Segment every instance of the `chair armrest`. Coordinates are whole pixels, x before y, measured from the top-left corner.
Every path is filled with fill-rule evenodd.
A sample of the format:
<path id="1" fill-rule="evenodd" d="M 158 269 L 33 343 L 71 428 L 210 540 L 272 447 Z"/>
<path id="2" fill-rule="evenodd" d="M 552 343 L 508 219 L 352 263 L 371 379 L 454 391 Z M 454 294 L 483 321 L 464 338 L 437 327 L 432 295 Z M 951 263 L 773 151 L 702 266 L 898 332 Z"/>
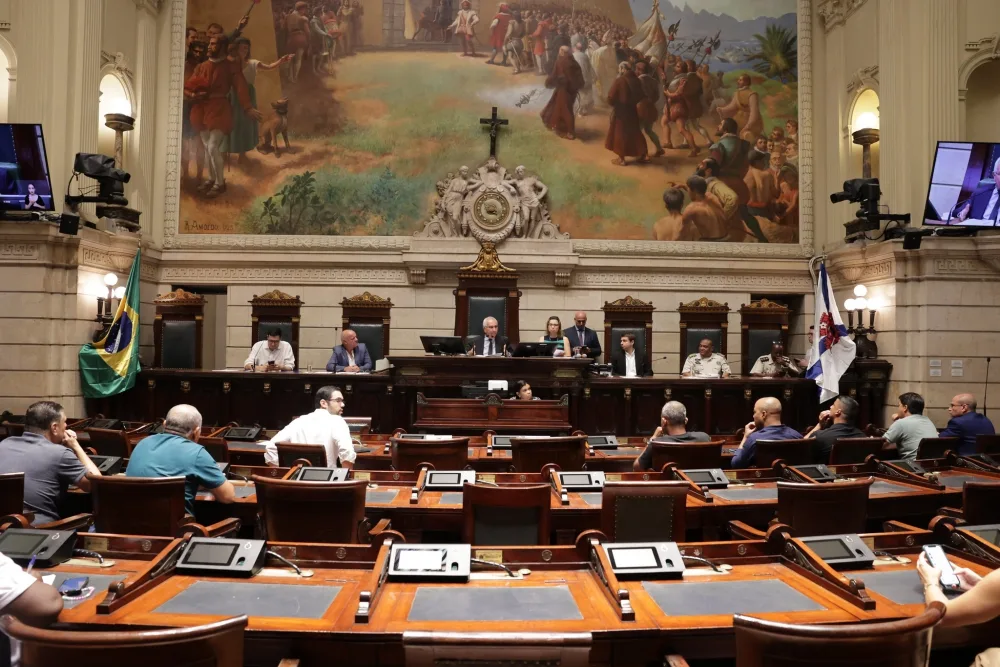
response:
<path id="1" fill-rule="evenodd" d="M 379 520 L 377 524 L 369 530 L 368 535 L 371 537 L 373 537 L 384 531 L 389 529 L 391 521 L 387 518 L 382 518 L 384 519 Z"/>
<path id="2" fill-rule="evenodd" d="M 241 525 L 241 521 L 237 518 L 230 517 L 206 527 L 205 528 L 208 537 L 224 537 L 228 536 L 235 537 L 239 532 Z"/>
<path id="3" fill-rule="evenodd" d="M 86 447 L 84 449 L 88 456 L 94 456 L 98 455 L 97 450 L 93 447 Z"/>
<path id="4" fill-rule="evenodd" d="M 87 528 L 93 524 L 94 518 L 92 514 L 84 513 L 36 526 L 36 528 L 44 530 L 73 530 L 83 528 Z"/>
<path id="5" fill-rule="evenodd" d="M 900 521 L 892 520 L 883 523 L 883 528 L 884 532 L 909 532 L 922 531 L 923 529 L 910 525 Z"/>
<path id="6" fill-rule="evenodd" d="M 31 528 L 31 520 L 24 514 L 10 514 L 6 515 L 0 516 L 0 529 L 5 529 L 9 527 Z"/>
<path id="7" fill-rule="evenodd" d="M 682 656 L 676 655 L 666 655 L 664 659 L 664 667 L 690 667 L 686 661 Z"/>
<path id="8" fill-rule="evenodd" d="M 753 540 L 764 540 L 767 536 L 765 532 L 760 531 L 741 521 L 732 520 L 728 522 L 729 530 L 734 539 Z"/>
<path id="9" fill-rule="evenodd" d="M 298 458 L 293 461 L 292 467 L 298 466 L 311 467 L 313 463 L 309 460 L 304 458 Z M 280 465 L 280 460 L 279 463 Z"/>
<path id="10" fill-rule="evenodd" d="M 279 663 L 278 667 L 299 667 L 300 659 L 284 658 Z"/>
<path id="11" fill-rule="evenodd" d="M 937 510 L 937 514 L 957 519 L 964 519 L 964 513 L 963 509 L 948 507 L 941 507 Z"/>

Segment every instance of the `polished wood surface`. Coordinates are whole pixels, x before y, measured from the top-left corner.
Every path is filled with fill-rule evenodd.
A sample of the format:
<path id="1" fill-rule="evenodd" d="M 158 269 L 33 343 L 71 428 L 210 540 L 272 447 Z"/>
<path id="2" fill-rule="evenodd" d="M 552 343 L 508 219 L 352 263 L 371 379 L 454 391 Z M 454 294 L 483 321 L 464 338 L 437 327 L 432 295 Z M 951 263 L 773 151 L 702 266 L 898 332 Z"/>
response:
<path id="1" fill-rule="evenodd" d="M 356 543 L 364 541 L 367 536 L 365 521 L 365 496 L 366 482 L 355 480 L 342 483 L 312 482 L 302 482 L 290 480 L 277 480 L 254 476 L 253 480 L 258 498 L 262 532 L 265 539 L 279 541 L 302 541 L 332 543 Z"/>
<path id="2" fill-rule="evenodd" d="M 869 490 L 875 478 L 837 483 L 817 484 L 777 482 L 777 493 L 778 499 L 777 520 L 791 528 L 791 534 L 798 537 L 803 536 L 860 533 L 866 530 Z"/>
<path id="3" fill-rule="evenodd" d="M 564 395 L 558 400 L 541 400 L 525 401 L 500 398 L 497 394 L 488 394 L 482 399 L 446 398 L 426 398 L 423 393 L 418 393 L 416 401 L 416 419 L 413 425 L 414 429 L 448 433 L 481 433 L 485 430 L 493 430 L 499 433 L 569 433 L 572 429 L 569 419 L 569 395 Z"/>
<path id="4" fill-rule="evenodd" d="M 390 442 L 391 454 L 391 466 L 393 470 L 402 471 L 417 471 L 424 467 L 436 470 L 462 470 L 468 465 L 468 455 L 469 437 L 438 440 L 416 440 L 392 438 Z"/>

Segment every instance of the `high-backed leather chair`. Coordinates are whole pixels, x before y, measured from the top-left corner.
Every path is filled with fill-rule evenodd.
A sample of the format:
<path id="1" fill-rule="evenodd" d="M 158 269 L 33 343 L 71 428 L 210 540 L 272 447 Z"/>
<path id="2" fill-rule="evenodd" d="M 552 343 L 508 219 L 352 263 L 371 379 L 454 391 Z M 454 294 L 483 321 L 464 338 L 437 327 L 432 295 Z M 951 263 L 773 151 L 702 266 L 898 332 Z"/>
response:
<path id="1" fill-rule="evenodd" d="M 203 329 L 205 298 L 201 296 L 178 289 L 173 292 L 158 296 L 154 301 L 155 308 L 154 331 L 154 367 L 165 368 L 198 369 L 202 368 Z"/>
<path id="2" fill-rule="evenodd" d="M 1000 454 L 1000 435 L 995 435 L 981 434 L 976 436 L 976 442 L 977 452 L 991 455 L 994 454 Z"/>
<path id="3" fill-rule="evenodd" d="M 185 477 L 147 478 L 119 476 L 89 476 L 96 532 L 131 535 L 178 536 L 191 531 L 197 536 L 213 537 L 238 532 L 240 525 L 239 520 L 230 518 L 206 527 L 195 523 L 194 518 L 185 514 Z"/>
<path id="4" fill-rule="evenodd" d="M 698 352 L 699 342 L 708 337 L 713 343 L 713 350 L 725 356 L 728 352 L 728 316 L 730 309 L 727 303 L 720 303 L 705 296 L 687 303 L 682 303 L 678 306 L 680 334 L 679 348 L 681 352 L 678 356 L 678 373 L 682 370 L 688 355 Z"/>
<path id="5" fill-rule="evenodd" d="M 962 515 L 968 525 L 979 525 L 1000 523 L 1000 484 L 985 482 L 976 482 L 966 481 L 963 487 Z"/>
<path id="6" fill-rule="evenodd" d="M 359 543 L 367 541 L 369 526 L 365 516 L 365 500 L 367 480 L 355 480 L 336 483 L 270 479 L 254 475 L 260 521 L 265 539 L 282 542 Z"/>
<path id="7" fill-rule="evenodd" d="M 206 437 L 199 437 L 198 443 L 205 448 L 215 461 L 220 462 L 230 462 L 230 454 L 227 441 L 223 438 L 214 436 Z"/>
<path id="8" fill-rule="evenodd" d="M 484 242 L 475 262 L 471 265 L 463 267 L 458 271 L 458 286 L 454 291 L 456 303 L 454 335 L 462 337 L 483 334 L 482 322 L 487 317 L 495 317 L 498 322 L 498 333 L 507 337 L 511 345 L 519 342 L 520 329 L 519 320 L 519 299 L 522 293 L 517 289 L 518 274 L 501 263 L 493 242 Z"/>
<path id="9" fill-rule="evenodd" d="M 867 506 L 870 487 L 874 479 L 868 478 L 855 481 L 822 484 L 777 482 L 778 505 L 777 520 L 791 528 L 791 534 L 795 537 L 866 532 Z"/>
<path id="10" fill-rule="evenodd" d="M 124 667 L 242 667 L 244 658 L 244 633 L 248 620 L 246 615 L 236 617 L 200 626 L 159 630 L 125 631 L 71 631 L 37 628 L 26 625 L 11 616 L 5 616 L 0 622 L 3 632 L 21 642 L 21 667 L 50 667 L 54 665 L 72 665 L 76 667 L 104 667 L 111 665 Z"/>
<path id="11" fill-rule="evenodd" d="M 943 458 L 947 450 L 957 450 L 960 443 L 958 437 L 939 437 L 937 438 L 922 438 L 919 444 L 916 457 L 918 460 Z"/>
<path id="12" fill-rule="evenodd" d="M 270 331 L 277 329 L 281 331 L 281 340 L 286 341 L 291 345 L 296 362 L 295 368 L 300 367 L 299 358 L 299 349 L 301 308 L 303 303 L 298 296 L 293 296 L 276 289 L 259 296 L 255 294 L 249 302 L 251 306 L 251 339 L 249 349 L 257 342 L 265 339 Z"/>
<path id="13" fill-rule="evenodd" d="M 551 487 L 547 485 L 536 485 L 520 487 L 493 487 L 465 484 L 463 491 L 463 527 L 462 542 L 476 545 L 550 545 L 551 519 Z"/>
<path id="14" fill-rule="evenodd" d="M 643 482 L 639 481 L 623 482 L 606 482 L 602 494 L 601 519 L 601 530 L 611 542 L 685 541 L 685 513 L 687 492 L 690 487 L 686 482 L 664 481 Z"/>
<path id="15" fill-rule="evenodd" d="M 585 468 L 587 435 L 544 438 L 511 438 L 512 462 L 510 472 L 540 472 L 545 465 L 553 463 L 563 470 L 581 470 Z"/>
<path id="16" fill-rule="evenodd" d="M 788 352 L 788 333 L 790 312 L 787 306 L 764 298 L 741 306 L 739 311 L 741 319 L 741 330 L 742 374 L 747 376 L 758 358 L 770 353 L 773 342 L 780 341 Z"/>
<path id="17" fill-rule="evenodd" d="M 591 633 L 534 633 L 530 632 L 494 633 L 464 633 L 425 631 L 408 631 L 403 633 L 404 667 L 441 667 L 445 665 L 505 665 L 510 667 L 536 665 L 540 667 L 589 667 L 592 641 Z"/>
<path id="18" fill-rule="evenodd" d="M 0 530 L 10 527 L 17 527 L 26 528 L 31 527 L 34 520 L 33 512 L 24 507 L 24 472 L 14 472 L 0 474 Z M 88 526 L 93 522 L 92 514 L 81 514 L 51 522 L 40 524 L 33 527 L 50 530 L 65 530 L 81 528 Z"/>
<path id="19" fill-rule="evenodd" d="M 312 466 L 319 467 L 327 467 L 335 462 L 328 462 L 325 446 L 316 444 L 284 443 L 280 442 L 276 444 L 279 467 L 291 467 L 301 460 L 306 461 Z"/>
<path id="20" fill-rule="evenodd" d="M 652 470 L 659 471 L 668 463 L 674 463 L 681 469 L 718 468 L 722 466 L 722 448 L 725 441 L 697 442 L 687 442 L 681 443 L 650 440 L 648 445 L 652 450 Z"/>
<path id="21" fill-rule="evenodd" d="M 367 292 L 341 300 L 342 314 L 342 328 L 354 330 L 360 343 L 364 343 L 373 362 L 388 356 L 390 349 L 391 315 L 392 303 L 390 299 L 385 298 Z"/>
<path id="22" fill-rule="evenodd" d="M 862 463 L 870 455 L 881 456 L 884 441 L 880 438 L 839 438 L 835 442 L 831 450 L 829 459 L 827 463 L 831 465 Z"/>
<path id="23" fill-rule="evenodd" d="M 438 470 L 461 470 L 468 467 L 468 437 L 462 437 L 443 440 L 413 440 L 394 438 L 390 439 L 391 445 L 392 469 L 398 471 L 418 471 L 423 464 L 428 464 L 431 469 Z"/>
<path id="24" fill-rule="evenodd" d="M 129 445 L 128 438 L 125 430 L 115 430 L 96 428 L 88 428 L 84 430 L 89 435 L 89 440 L 86 444 L 100 455 L 109 456 L 129 457 L 131 452 Z"/>
<path id="25" fill-rule="evenodd" d="M 652 314 L 655 309 L 653 304 L 628 296 L 610 302 L 605 302 L 603 307 L 604 317 L 604 363 L 612 363 L 613 360 L 622 358 L 623 354 L 620 343 L 622 334 L 631 333 L 635 336 L 635 354 L 637 358 L 644 358 L 648 368 L 652 368 L 652 343 L 653 325 Z"/>
<path id="26" fill-rule="evenodd" d="M 788 624 L 736 614 L 733 619 L 736 649 L 736 667 L 762 667 L 821 664 L 826 665 L 857 665 L 861 667 L 925 667 L 929 664 L 932 629 L 944 617 L 945 607 L 941 602 L 934 602 L 919 615 L 896 621 L 867 623 L 819 625 Z"/>
<path id="27" fill-rule="evenodd" d="M 804 439 L 770 440 L 757 439 L 755 445 L 755 467 L 771 467 L 776 459 L 781 459 L 788 465 L 796 466 L 812 463 L 812 439 Z"/>

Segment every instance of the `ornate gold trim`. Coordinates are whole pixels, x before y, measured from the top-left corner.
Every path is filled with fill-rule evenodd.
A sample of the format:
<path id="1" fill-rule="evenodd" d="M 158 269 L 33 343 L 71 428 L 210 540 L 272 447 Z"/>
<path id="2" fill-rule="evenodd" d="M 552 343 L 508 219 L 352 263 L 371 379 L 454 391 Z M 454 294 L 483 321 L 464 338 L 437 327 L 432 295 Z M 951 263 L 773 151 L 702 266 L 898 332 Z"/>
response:
<path id="1" fill-rule="evenodd" d="M 204 305 L 205 301 L 204 296 L 188 292 L 180 288 L 176 290 L 162 295 L 158 295 L 154 301 L 154 304 L 163 305 Z"/>
<path id="2" fill-rule="evenodd" d="M 611 302 L 604 302 L 603 310 L 617 312 L 651 312 L 656 309 L 651 302 L 646 302 L 628 295 L 624 297 Z"/>
<path id="3" fill-rule="evenodd" d="M 259 296 L 255 294 L 249 303 L 255 306 L 297 306 L 301 307 L 303 303 L 298 295 L 293 296 L 276 289 Z"/>
<path id="4" fill-rule="evenodd" d="M 678 307 L 678 311 L 682 310 L 692 310 L 696 309 L 701 311 L 712 312 L 729 312 L 730 310 L 728 303 L 721 303 L 706 297 L 702 297 L 686 303 L 681 302 Z"/>
<path id="5" fill-rule="evenodd" d="M 769 310 L 783 312 L 787 312 L 790 310 L 786 305 L 771 301 L 767 298 L 763 298 L 757 301 L 753 301 L 749 304 L 742 304 L 740 310 Z"/>
<path id="6" fill-rule="evenodd" d="M 343 307 L 348 307 L 391 308 L 393 305 L 390 299 L 381 297 L 366 291 L 361 294 L 356 295 L 350 298 L 344 297 L 340 304 Z"/>
<path id="7" fill-rule="evenodd" d="M 502 264 L 497 253 L 494 243 L 488 241 L 483 243 L 479 253 L 474 263 L 470 265 L 461 267 L 459 271 L 459 277 L 483 277 L 482 273 L 506 274 L 510 277 L 517 277 L 516 271 Z M 471 276 L 466 276 L 462 274 L 465 272 L 471 273 Z"/>

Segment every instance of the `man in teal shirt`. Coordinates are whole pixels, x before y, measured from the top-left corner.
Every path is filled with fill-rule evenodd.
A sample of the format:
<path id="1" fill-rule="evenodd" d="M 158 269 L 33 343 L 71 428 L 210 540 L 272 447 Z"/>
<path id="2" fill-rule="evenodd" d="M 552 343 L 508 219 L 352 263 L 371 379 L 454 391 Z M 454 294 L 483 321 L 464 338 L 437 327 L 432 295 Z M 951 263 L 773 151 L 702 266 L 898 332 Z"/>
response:
<path id="1" fill-rule="evenodd" d="M 214 460 L 204 447 L 197 443 L 203 418 L 194 406 L 181 404 L 173 407 L 166 416 L 163 433 L 147 437 L 140 441 L 131 454 L 126 472 L 127 477 L 185 477 L 185 509 L 188 514 L 194 516 L 194 500 L 200 486 L 208 489 L 219 503 L 232 503 L 235 498 L 235 489 L 222 473 Z"/>

